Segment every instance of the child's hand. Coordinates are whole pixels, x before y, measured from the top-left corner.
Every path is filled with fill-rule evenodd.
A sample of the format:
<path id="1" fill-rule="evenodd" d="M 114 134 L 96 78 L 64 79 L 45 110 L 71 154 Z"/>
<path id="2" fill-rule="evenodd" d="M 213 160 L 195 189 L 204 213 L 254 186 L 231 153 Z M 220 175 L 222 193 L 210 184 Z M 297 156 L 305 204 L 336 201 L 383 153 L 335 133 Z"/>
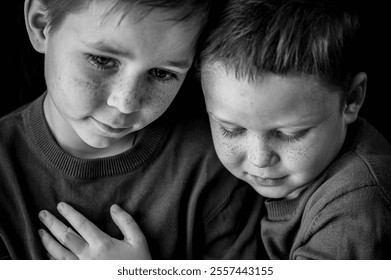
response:
<path id="1" fill-rule="evenodd" d="M 151 259 L 146 239 L 137 224 L 132 217 L 117 205 L 113 205 L 110 210 L 111 215 L 113 220 L 119 228 L 124 236 L 124 240 L 115 239 L 103 232 L 91 222 L 69 205 L 65 203 L 59 203 L 58 208 L 59 212 L 64 216 L 77 232 L 66 226 L 49 212 L 44 210 L 39 213 L 40 219 L 57 239 L 55 239 L 43 229 L 39 230 L 42 242 L 48 253 L 50 258 L 55 259 Z"/>

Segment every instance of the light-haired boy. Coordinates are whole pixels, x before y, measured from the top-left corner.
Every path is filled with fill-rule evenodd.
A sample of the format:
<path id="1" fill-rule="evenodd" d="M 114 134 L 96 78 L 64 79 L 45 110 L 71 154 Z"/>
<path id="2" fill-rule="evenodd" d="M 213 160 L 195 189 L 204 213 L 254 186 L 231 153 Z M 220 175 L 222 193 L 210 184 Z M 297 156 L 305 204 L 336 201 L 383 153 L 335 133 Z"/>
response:
<path id="1" fill-rule="evenodd" d="M 257 252 L 254 238 L 246 230 L 248 221 L 238 219 L 248 215 L 251 203 L 255 198 L 250 188 L 233 177 L 221 166 L 214 152 L 207 121 L 193 116 L 179 113 L 176 107 L 168 108 L 179 91 L 192 64 L 199 38 L 209 13 L 211 1 L 197 0 L 180 1 L 176 0 L 25 0 L 25 24 L 33 47 L 45 56 L 45 76 L 47 91 L 32 103 L 0 119 L 0 259 L 40 259 L 48 257 L 39 237 L 46 238 L 50 235 L 42 229 L 38 214 L 41 210 L 40 219 L 50 224 L 54 218 L 49 212 L 54 213 L 60 200 L 66 202 L 82 212 L 113 238 L 122 239 L 121 232 L 110 217 L 110 207 L 116 203 L 136 217 L 146 236 L 152 258 L 160 259 L 215 258 L 253 258 Z"/>

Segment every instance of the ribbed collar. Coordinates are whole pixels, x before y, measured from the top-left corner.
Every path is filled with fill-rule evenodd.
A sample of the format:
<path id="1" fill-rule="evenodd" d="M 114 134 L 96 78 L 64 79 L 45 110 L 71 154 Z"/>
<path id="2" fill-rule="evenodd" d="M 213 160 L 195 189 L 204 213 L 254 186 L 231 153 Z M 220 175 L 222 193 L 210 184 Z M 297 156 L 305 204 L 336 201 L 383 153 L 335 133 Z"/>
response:
<path id="1" fill-rule="evenodd" d="M 152 157 L 156 156 L 160 151 L 169 130 L 169 123 L 163 115 L 159 119 L 138 132 L 137 139 L 135 146 L 123 153 L 109 157 L 93 159 L 81 159 L 73 156 L 65 152 L 58 144 L 55 140 L 49 128 L 44 116 L 43 107 L 43 101 L 46 94 L 44 94 L 30 105 L 27 111 L 26 119 L 27 129 L 33 143 L 46 160 L 53 166 L 65 174 L 80 179 L 95 179 L 105 177 L 121 175 L 131 171 L 139 167 Z"/>
<path id="2" fill-rule="evenodd" d="M 295 211 L 298 207 L 301 201 L 300 196 L 299 197 L 291 200 L 276 200 L 270 199 L 266 200 L 265 204 L 267 211 L 267 216 L 269 220 L 282 220 L 289 219 L 291 215 L 294 215 Z"/>
<path id="3" fill-rule="evenodd" d="M 282 221 L 289 220 L 291 217 L 296 215 L 298 211 L 303 211 L 308 201 L 311 196 L 319 187 L 326 179 L 329 175 L 327 170 L 317 178 L 311 182 L 310 182 L 308 187 L 300 193 L 298 197 L 290 200 L 284 199 L 266 199 L 265 203 L 267 214 L 267 219 L 274 221 Z"/>

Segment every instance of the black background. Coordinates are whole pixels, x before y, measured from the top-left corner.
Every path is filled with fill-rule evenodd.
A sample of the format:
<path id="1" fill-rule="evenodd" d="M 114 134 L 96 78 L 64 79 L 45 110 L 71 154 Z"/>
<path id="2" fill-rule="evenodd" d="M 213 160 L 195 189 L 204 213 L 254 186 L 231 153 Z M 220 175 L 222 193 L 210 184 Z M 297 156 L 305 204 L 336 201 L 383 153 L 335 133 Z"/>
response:
<path id="1" fill-rule="evenodd" d="M 23 11 L 23 0 L 2 1 L 3 10 L 1 34 L 2 38 L 2 52 L 5 63 L 2 68 L 2 82 L 3 90 L 0 105 L 0 116 L 1 116 L 34 99 L 44 91 L 45 87 L 43 77 L 43 55 L 37 53 L 32 49 L 25 30 Z M 360 114 L 368 120 L 391 142 L 391 134 L 388 122 L 391 118 L 390 116 L 391 110 L 389 98 L 389 84 L 391 80 L 390 72 L 389 37 L 390 33 L 388 29 L 391 16 L 385 4 L 379 5 L 374 1 L 365 3 L 352 3 L 358 7 L 361 15 L 361 23 L 363 34 L 363 39 L 360 44 L 365 53 L 361 57 L 363 64 L 363 71 L 368 74 L 367 96 Z M 195 102 L 188 103 L 189 93 L 186 93 L 187 97 L 180 96 L 177 100 L 187 103 L 183 106 L 198 106 Z M 195 100 L 203 106 L 200 93 L 193 92 L 199 95 Z"/>

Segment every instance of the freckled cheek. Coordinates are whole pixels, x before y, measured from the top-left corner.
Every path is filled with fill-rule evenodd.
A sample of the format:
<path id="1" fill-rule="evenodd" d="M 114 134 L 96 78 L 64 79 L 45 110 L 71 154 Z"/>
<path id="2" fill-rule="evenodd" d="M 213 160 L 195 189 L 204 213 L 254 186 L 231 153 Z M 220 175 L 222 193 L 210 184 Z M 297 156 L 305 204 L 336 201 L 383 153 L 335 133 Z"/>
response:
<path id="1" fill-rule="evenodd" d="M 78 111 L 82 114 L 86 114 L 91 112 L 101 106 L 106 104 L 106 100 L 108 93 L 109 88 L 108 84 L 100 80 L 86 77 L 79 78 L 81 77 L 74 76 L 72 81 L 70 84 L 74 86 L 69 90 L 69 94 L 73 95 L 72 103 L 74 110 Z"/>
<path id="2" fill-rule="evenodd" d="M 75 83 L 78 88 L 80 93 L 85 95 L 94 97 L 95 98 L 100 97 L 105 95 L 104 93 L 108 91 L 109 87 L 108 83 L 107 83 L 101 79 L 95 79 L 91 78 L 81 79 L 77 77 L 75 77 Z"/>
<path id="3" fill-rule="evenodd" d="M 143 93 L 141 95 L 141 103 L 145 114 L 149 116 L 147 118 L 156 119 L 164 113 L 167 109 L 174 99 L 176 95 L 179 90 L 179 87 L 158 88 L 150 86 L 143 89 Z"/>
<path id="4" fill-rule="evenodd" d="M 303 178 L 312 179 L 320 173 L 322 169 L 319 164 L 321 162 L 324 155 L 317 150 L 316 147 L 302 147 L 304 148 L 297 147 L 299 148 L 294 148 L 285 153 L 284 160 L 284 164 L 287 169 Z"/>
<path id="5" fill-rule="evenodd" d="M 243 157 L 243 153 L 240 151 L 242 150 L 238 144 L 236 142 L 223 138 L 223 136 L 219 136 L 214 133 L 213 137 L 215 149 L 218 156 L 222 163 L 227 166 L 234 166 L 241 163 Z"/>

